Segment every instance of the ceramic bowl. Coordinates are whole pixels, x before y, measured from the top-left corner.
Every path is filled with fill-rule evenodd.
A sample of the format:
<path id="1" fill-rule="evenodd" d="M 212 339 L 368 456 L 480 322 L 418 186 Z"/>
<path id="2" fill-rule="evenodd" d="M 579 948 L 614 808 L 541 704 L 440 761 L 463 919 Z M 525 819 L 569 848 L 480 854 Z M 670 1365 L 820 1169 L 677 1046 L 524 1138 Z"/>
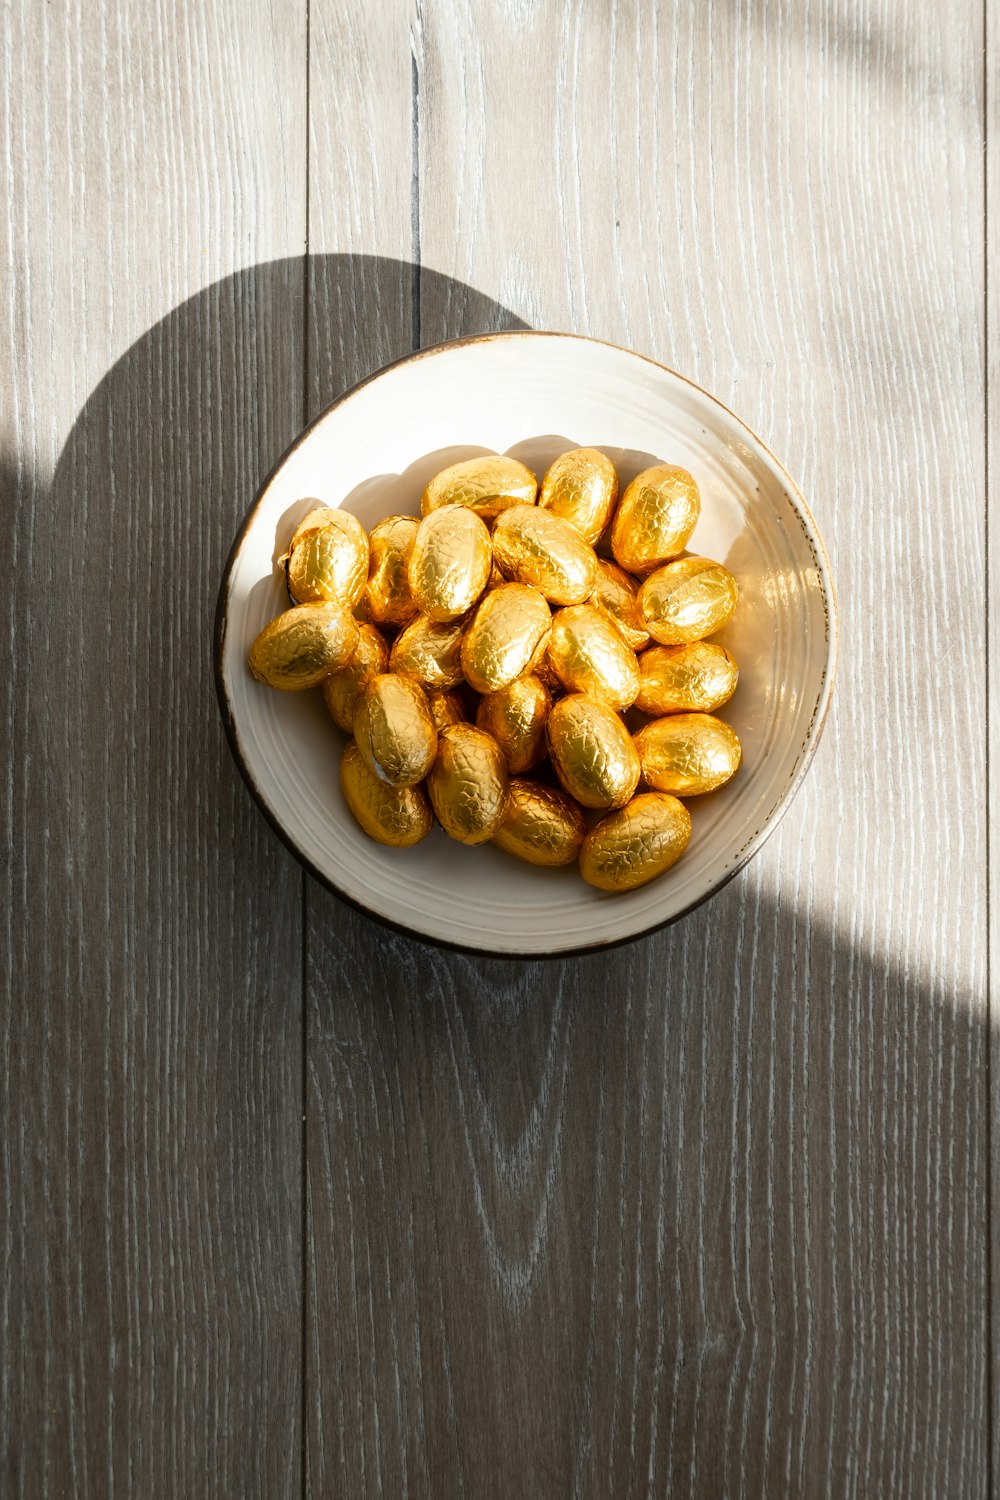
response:
<path id="1" fill-rule="evenodd" d="M 833 588 L 821 539 L 796 486 L 775 457 L 742 421 L 690 380 L 633 352 L 574 336 L 521 332 L 461 340 L 428 349 L 387 367 L 343 395 L 300 435 L 267 479 L 240 528 L 222 579 L 217 619 L 216 672 L 221 708 L 233 753 L 256 800 L 278 833 L 312 874 L 365 913 L 425 939 L 494 954 L 546 956 L 596 949 L 626 941 L 688 913 L 729 880 L 763 845 L 802 781 L 819 737 L 832 690 L 836 637 Z M 251 679 L 245 660 L 254 637 L 289 601 L 275 567 L 298 520 L 317 503 L 346 508 L 368 526 L 389 513 L 418 513 L 422 488 L 438 470 L 459 459 L 488 452 L 513 454 L 540 474 L 558 453 L 582 445 L 600 447 L 615 461 L 623 485 L 650 463 L 668 461 L 689 468 L 700 486 L 703 510 L 689 550 L 722 561 L 737 577 L 741 597 L 734 620 L 717 638 L 735 654 L 742 672 L 736 696 L 719 712 L 741 735 L 745 763 L 728 787 L 689 802 L 694 832 L 684 857 L 665 875 L 635 892 L 607 895 L 585 885 L 575 868 L 555 871 L 530 867 L 490 846 L 473 848 L 454 843 L 439 829 L 410 851 L 384 848 L 366 838 L 347 810 L 339 790 L 338 767 L 344 736 L 331 724 L 320 694 L 272 692 Z"/>

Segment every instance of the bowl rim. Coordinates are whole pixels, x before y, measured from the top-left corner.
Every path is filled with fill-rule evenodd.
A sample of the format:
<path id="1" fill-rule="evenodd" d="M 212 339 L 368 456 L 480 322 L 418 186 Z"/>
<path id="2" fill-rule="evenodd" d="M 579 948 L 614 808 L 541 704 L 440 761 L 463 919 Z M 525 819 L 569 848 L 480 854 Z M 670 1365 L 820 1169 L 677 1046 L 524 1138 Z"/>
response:
<path id="1" fill-rule="evenodd" d="M 586 335 L 539 329 L 518 329 L 463 336 L 417 349 L 386 363 L 352 385 L 316 414 L 281 453 L 259 486 L 240 523 L 224 565 L 216 605 L 213 630 L 213 669 L 217 698 L 228 745 L 244 782 L 264 819 L 307 874 L 360 914 L 403 936 L 443 950 L 500 960 L 545 962 L 602 953 L 641 940 L 684 919 L 714 897 L 739 874 L 773 834 L 795 798 L 812 763 L 828 717 L 838 665 L 839 633 L 837 598 L 827 551 L 804 495 L 784 465 L 748 423 L 705 387 L 672 367 L 630 348 Z M 769 818 L 743 848 L 734 863 L 704 893 L 681 910 L 636 932 L 596 943 L 537 952 L 504 952 L 436 937 L 377 913 L 337 884 L 305 855 L 269 808 L 245 758 L 224 675 L 228 598 L 232 573 L 253 520 L 275 478 L 291 456 L 329 414 L 388 371 L 465 345 L 544 338 L 570 339 L 607 348 L 644 362 L 691 387 L 720 409 L 748 435 L 779 472 L 815 557 L 827 606 L 828 630 L 824 675 L 801 761 Z"/>

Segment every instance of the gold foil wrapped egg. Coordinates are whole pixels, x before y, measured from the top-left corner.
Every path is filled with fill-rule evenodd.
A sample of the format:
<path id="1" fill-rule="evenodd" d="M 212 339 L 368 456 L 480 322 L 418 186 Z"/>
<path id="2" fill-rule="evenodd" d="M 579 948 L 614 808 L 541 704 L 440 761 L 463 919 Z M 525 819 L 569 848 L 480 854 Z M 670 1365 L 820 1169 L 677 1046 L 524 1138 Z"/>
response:
<path id="1" fill-rule="evenodd" d="M 540 866 L 560 867 L 575 863 L 587 831 L 584 815 L 573 799 L 563 792 L 527 779 L 514 778 L 510 781 L 505 816 L 493 838 L 496 846 L 528 863 Z"/>
<path id="2" fill-rule="evenodd" d="M 461 695 L 453 690 L 439 689 L 427 691 L 427 700 L 431 715 L 436 728 L 439 732 L 448 725 L 467 722 L 468 716 Z"/>
<path id="3" fill-rule="evenodd" d="M 495 740 L 504 754 L 509 771 L 515 775 L 525 772 L 538 763 L 545 755 L 545 725 L 552 703 L 548 690 L 535 674 L 517 679 L 496 693 L 485 694 L 480 698 L 475 723 Z"/>
<path id="4" fill-rule="evenodd" d="M 595 545 L 610 521 L 618 493 L 618 476 L 613 464 L 605 455 L 593 448 L 580 448 L 560 455 L 551 465 L 543 478 L 538 501 L 538 506 L 571 523 L 589 544 Z"/>
<path id="5" fill-rule="evenodd" d="M 321 689 L 329 712 L 339 728 L 352 733 L 355 707 L 360 690 L 372 676 L 387 671 L 389 656 L 385 642 L 374 626 L 360 622 L 357 627 L 358 636 L 356 648 L 346 665 L 323 679 Z"/>
<path id="6" fill-rule="evenodd" d="M 328 602 L 309 602 L 289 609 L 270 622 L 258 636 L 250 650 L 248 664 L 253 676 L 269 686 L 287 691 L 298 691 L 316 686 L 324 677 L 346 665 L 355 649 L 358 637 L 358 627 L 346 605 Z"/>
<path id="7" fill-rule="evenodd" d="M 519 677 L 533 671 L 547 644 L 551 617 L 548 604 L 536 589 L 521 584 L 507 584 L 487 592 L 466 631 L 462 646 L 462 664 L 467 682 L 477 693 L 497 692 Z"/>
<path id="8" fill-rule="evenodd" d="M 638 583 L 614 562 L 599 557 L 594 590 L 588 602 L 611 619 L 629 646 L 636 652 L 642 651 L 649 643 L 650 635 L 645 626 L 638 600 Z"/>
<path id="9" fill-rule="evenodd" d="M 699 641 L 684 645 L 652 647 L 639 658 L 641 680 L 635 706 L 648 713 L 658 715 L 688 712 L 711 712 L 728 701 L 736 689 L 739 674 L 737 664 L 728 651 L 719 644 L 708 641 Z"/>
<path id="10" fill-rule="evenodd" d="M 664 464 L 643 471 L 627 486 L 615 514 L 611 537 L 612 550 L 616 561 L 628 571 L 641 574 L 650 572 L 660 564 L 683 553 L 700 514 L 700 498 L 698 488 L 692 476 L 682 468 Z"/>
<path id="11" fill-rule="evenodd" d="M 643 778 L 655 790 L 685 797 L 707 793 L 721 786 L 731 778 L 741 764 L 742 750 L 738 736 L 728 724 L 706 713 L 686 713 L 660 718 L 644 726 L 635 737 Z"/>
<path id="12" fill-rule="evenodd" d="M 441 730 L 437 757 L 428 779 L 428 790 L 434 811 L 443 829 L 451 838 L 469 845 L 485 844 L 493 837 L 504 816 L 508 785 L 507 767 L 500 749 L 488 734 L 469 724 L 455 724 Z"/>
<path id="13" fill-rule="evenodd" d="M 369 620 L 376 625 L 397 627 L 407 625 L 419 612 L 410 590 L 408 574 L 409 559 L 419 524 L 418 518 L 406 515 L 392 515 L 378 522 L 370 532 L 370 569 L 363 602 Z"/>
<path id="14" fill-rule="evenodd" d="M 433 826 L 433 815 L 426 793 L 418 786 L 393 786 L 379 779 L 371 769 L 355 743 L 351 740 L 345 748 L 340 767 L 340 784 L 347 806 L 362 829 L 370 838 L 384 845 L 401 848 L 411 847 L 422 840 Z"/>
<path id="15" fill-rule="evenodd" d="M 457 505 L 469 508 L 485 519 L 493 519 L 509 506 L 524 503 L 535 504 L 537 492 L 537 480 L 535 475 L 516 459 L 494 455 L 460 461 L 443 470 L 430 481 L 422 495 L 421 512 L 425 516 L 444 506 Z"/>
<path id="16" fill-rule="evenodd" d="M 427 688 L 453 688 L 462 681 L 461 646 L 464 628 L 463 621 L 437 622 L 421 614 L 400 633 L 393 645 L 390 657 L 390 667 L 393 672 L 411 675 Z"/>
<path id="17" fill-rule="evenodd" d="M 533 586 L 550 602 L 565 605 L 580 604 L 589 597 L 593 589 L 597 572 L 597 558 L 592 548 L 569 521 L 533 505 L 519 505 L 502 512 L 493 528 L 493 551 L 495 564 L 505 576 L 514 581 Z"/>
<path id="18" fill-rule="evenodd" d="M 737 586 L 732 574 L 722 565 L 702 557 L 685 557 L 660 568 L 645 580 L 638 594 L 644 621 L 652 636 L 663 645 L 687 644 L 718 632 L 731 618 L 737 603 Z"/>
<path id="19" fill-rule="evenodd" d="M 605 809 L 623 806 L 635 792 L 640 773 L 639 758 L 631 736 L 618 714 L 605 703 L 582 694 L 574 694 L 558 700 L 553 706 L 547 724 L 547 739 L 552 760 L 562 786 L 585 808 Z"/>
<path id="20" fill-rule="evenodd" d="M 623 808 L 606 816 L 587 834 L 580 852 L 580 870 L 584 880 L 596 888 L 611 892 L 628 891 L 646 884 L 669 869 L 685 851 L 691 835 L 691 819 L 687 809 L 675 797 L 658 792 L 637 795 Z"/>
<path id="21" fill-rule="evenodd" d="M 492 553 L 489 533 L 483 521 L 471 510 L 458 506 L 448 506 L 432 512 L 421 521 L 413 544 L 408 571 L 411 592 L 421 611 L 433 620 L 440 622 L 456 619 L 468 611 L 484 591 L 491 573 Z"/>
<path id="22" fill-rule="evenodd" d="M 553 617 L 547 659 L 567 691 L 585 693 L 606 702 L 615 710 L 623 710 L 633 703 L 639 688 L 640 674 L 636 656 L 614 624 L 603 613 L 587 604 L 558 610 Z"/>
<path id="23" fill-rule="evenodd" d="M 369 541 L 364 529 L 356 517 L 338 509 L 322 507 L 311 512 L 296 529 L 285 561 L 289 591 L 295 602 L 324 601 L 342 603 L 353 609 L 362 596 L 368 576 L 369 558 Z"/>
<path id="24" fill-rule="evenodd" d="M 438 737 L 424 691 L 412 678 L 386 673 L 373 676 L 360 692 L 355 711 L 354 732 L 359 750 L 377 777 L 394 786 L 414 785 L 426 776 L 434 761 Z"/>

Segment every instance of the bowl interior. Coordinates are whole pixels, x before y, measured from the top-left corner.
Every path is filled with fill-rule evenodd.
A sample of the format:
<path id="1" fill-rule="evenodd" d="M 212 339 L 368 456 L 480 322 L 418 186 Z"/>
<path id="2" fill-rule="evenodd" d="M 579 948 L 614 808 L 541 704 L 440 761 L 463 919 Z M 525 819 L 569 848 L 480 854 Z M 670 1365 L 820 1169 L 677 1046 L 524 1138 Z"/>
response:
<path id="1" fill-rule="evenodd" d="M 673 918 L 705 898 L 757 849 L 797 786 L 821 726 L 833 670 L 833 600 L 823 548 L 788 475 L 747 428 L 706 393 L 674 373 L 623 350 L 584 339 L 531 333 L 500 335 L 439 347 L 391 367 L 350 393 L 308 429 L 279 464 L 252 511 L 223 583 L 218 671 L 232 741 L 256 795 L 294 848 L 320 876 L 372 914 L 434 939 L 489 952 L 549 954 L 619 942 Z M 717 638 L 733 652 L 742 670 L 737 694 L 719 713 L 738 730 L 745 762 L 731 784 L 713 795 L 689 800 L 694 832 L 685 857 L 667 874 L 639 891 L 611 896 L 588 888 L 575 870 L 538 870 L 487 846 L 471 850 L 450 840 L 438 829 L 412 851 L 384 849 L 365 838 L 342 801 L 337 772 L 344 737 L 329 719 L 319 693 L 279 694 L 252 681 L 245 664 L 255 634 L 288 603 L 275 566 L 298 520 L 316 503 L 345 507 L 369 526 L 388 513 L 418 513 L 422 487 L 440 467 L 485 451 L 514 454 L 539 473 L 561 451 L 583 445 L 600 447 L 615 461 L 623 484 L 652 462 L 676 462 L 691 470 L 701 489 L 703 512 L 689 549 L 725 562 L 738 579 L 741 600 L 732 623 Z"/>

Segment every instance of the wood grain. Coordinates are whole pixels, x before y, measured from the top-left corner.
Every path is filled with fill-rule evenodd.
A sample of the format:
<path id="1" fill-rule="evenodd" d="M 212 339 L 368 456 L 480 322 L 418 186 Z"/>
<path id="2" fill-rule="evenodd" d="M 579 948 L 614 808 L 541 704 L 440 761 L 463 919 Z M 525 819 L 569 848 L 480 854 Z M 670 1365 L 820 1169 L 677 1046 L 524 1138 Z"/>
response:
<path id="1" fill-rule="evenodd" d="M 841 604 L 841 670 L 835 715 L 804 792 L 767 849 L 736 884 L 680 927 L 608 956 L 553 965 L 502 964 L 443 954 L 384 933 L 312 890 L 308 925 L 309 1480 L 312 1493 L 975 1495 L 988 1493 L 987 1062 L 984 756 L 982 10 L 970 3 L 951 8 L 774 6 L 436 4 L 409 16 L 392 8 L 354 32 L 360 134 L 371 74 L 400 82 L 413 49 L 419 255 L 420 342 L 476 331 L 483 316 L 588 332 L 636 347 L 692 374 L 747 417 L 800 478 L 832 551 Z M 358 188 L 343 173 L 323 95 L 312 91 L 311 202 L 345 223 Z M 374 200 L 362 233 L 403 260 L 415 236 L 402 214 L 407 119 L 398 108 L 389 214 Z M 366 309 L 328 336 L 357 350 L 357 373 L 380 362 L 384 331 L 365 353 Z M 401 280 L 393 329 L 401 345 L 413 320 L 413 288 Z M 312 0 L 313 23 L 336 35 L 343 8 Z"/>
<path id="2" fill-rule="evenodd" d="M 302 423 L 305 31 L 302 5 L 158 4 L 60 8 L 11 0 L 0 16 L 0 114 L 4 199 L 0 451 L 5 589 L 1 735 L 11 751 L 2 790 L 0 1125 L 0 1491 L 5 1497 L 295 1494 L 300 1484 L 301 1096 L 301 876 L 251 807 L 223 742 L 210 671 L 214 594 L 233 532 L 262 472 Z M 296 266 L 239 273 L 242 264 L 292 254 Z"/>
<path id="3" fill-rule="evenodd" d="M 991 1381 L 990 1394 L 991 1474 L 994 1492 L 1000 1491 L 1000 1310 L 996 1293 L 1000 1283 L 1000 1224 L 996 1215 L 1000 1197 L 1000 997 L 1000 809 L 1000 601 L 997 584 L 1000 549 L 1000 307 L 1000 256 L 997 244 L 997 216 L 1000 211 L 1000 97 L 995 60 L 1000 50 L 1000 7 L 995 0 L 986 0 L 984 7 L 984 38 L 985 144 L 984 177 L 986 224 L 986 328 L 985 367 L 987 398 L 986 588 L 988 747 L 987 826 L 988 998 L 990 1023 L 988 1073 L 990 1082 L 991 1142 L 989 1195 L 986 1205 L 991 1236 Z"/>

